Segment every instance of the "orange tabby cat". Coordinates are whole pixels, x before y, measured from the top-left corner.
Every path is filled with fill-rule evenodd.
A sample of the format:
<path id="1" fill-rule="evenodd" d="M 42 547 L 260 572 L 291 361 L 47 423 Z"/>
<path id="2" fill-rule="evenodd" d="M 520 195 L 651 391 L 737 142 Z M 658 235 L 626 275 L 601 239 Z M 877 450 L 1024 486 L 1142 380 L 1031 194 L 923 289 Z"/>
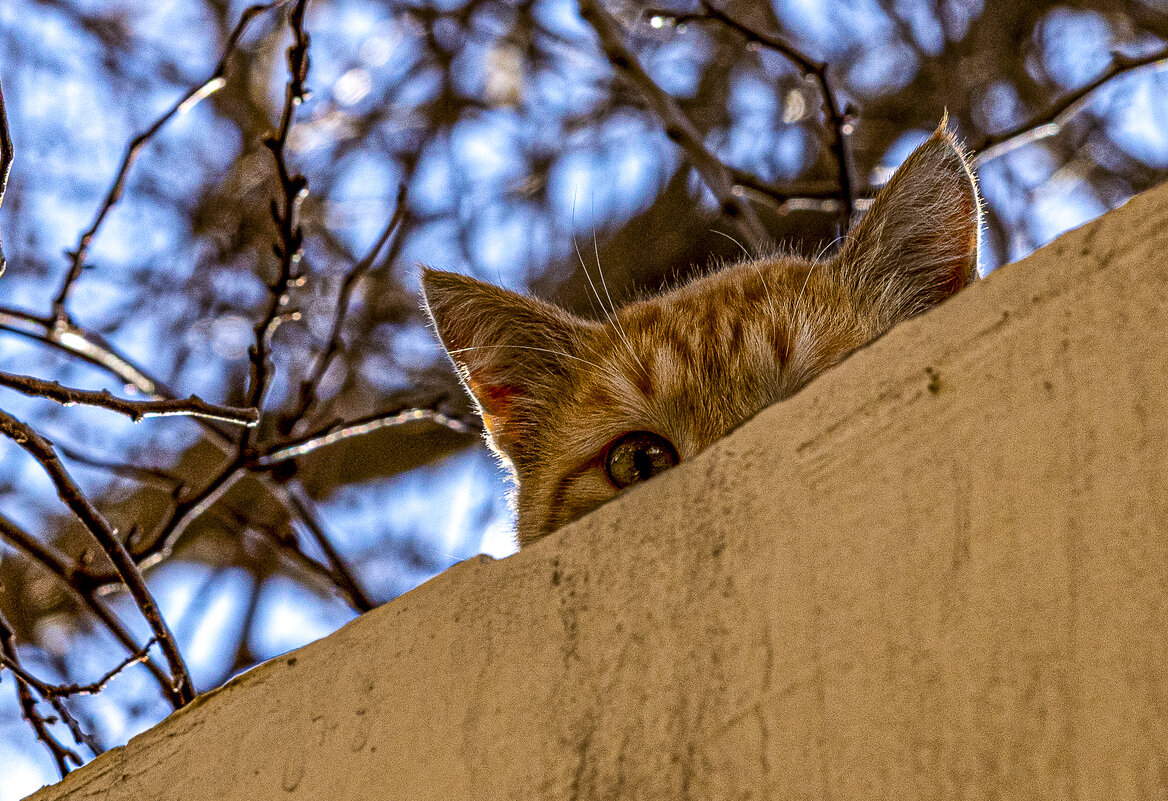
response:
<path id="1" fill-rule="evenodd" d="M 601 322 L 581 319 L 556 306 L 456 274 L 426 269 L 421 276 L 426 305 L 440 338 L 482 414 L 490 445 L 511 468 L 516 487 L 517 537 L 522 547 L 585 514 L 629 487 L 691 457 L 766 406 L 791 396 L 816 376 L 901 321 L 934 306 L 966 286 L 975 276 L 980 222 L 979 198 L 965 155 L 943 124 L 899 169 L 832 259 L 814 262 L 785 254 L 743 261 L 661 295 L 626 305 Z"/>

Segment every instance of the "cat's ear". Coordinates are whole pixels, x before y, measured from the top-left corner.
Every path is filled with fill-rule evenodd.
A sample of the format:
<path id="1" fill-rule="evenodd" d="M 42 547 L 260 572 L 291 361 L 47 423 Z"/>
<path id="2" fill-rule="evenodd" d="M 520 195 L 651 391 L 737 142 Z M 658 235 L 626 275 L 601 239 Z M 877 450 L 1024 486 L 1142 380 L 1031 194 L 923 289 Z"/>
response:
<path id="1" fill-rule="evenodd" d="M 849 236 L 837 259 L 843 277 L 876 303 L 875 308 L 886 328 L 936 305 L 969 284 L 976 275 L 981 218 L 980 202 L 974 176 L 962 147 L 948 130 L 945 118 L 930 138 L 913 152 L 876 197 L 870 210 Z"/>
<path id="2" fill-rule="evenodd" d="M 575 338 L 583 322 L 556 306 L 458 274 L 423 268 L 421 280 L 426 309 L 441 341 L 481 411 L 484 423 L 496 446 L 514 458 L 513 447 L 522 438 L 524 427 L 533 423 L 529 413 L 540 400 L 563 390 L 563 381 L 570 371 Z"/>

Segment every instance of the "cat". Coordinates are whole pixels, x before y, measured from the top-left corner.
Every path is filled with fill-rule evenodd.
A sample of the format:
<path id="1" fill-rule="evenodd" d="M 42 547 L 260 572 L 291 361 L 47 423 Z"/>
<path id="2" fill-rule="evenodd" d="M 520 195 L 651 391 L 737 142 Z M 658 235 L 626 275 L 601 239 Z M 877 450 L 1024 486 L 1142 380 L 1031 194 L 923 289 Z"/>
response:
<path id="1" fill-rule="evenodd" d="M 934 134 L 903 163 L 832 258 L 812 261 L 786 254 L 746 259 L 665 293 L 615 309 L 602 321 L 584 320 L 552 304 L 456 274 L 422 267 L 423 302 L 436 332 L 483 417 L 488 443 L 512 472 L 519 547 L 527 546 L 633 486 L 696 454 L 765 407 L 791 396 L 820 374 L 897 324 L 942 302 L 972 281 L 976 274 L 981 212 L 978 190 L 966 155 L 943 121 Z"/>

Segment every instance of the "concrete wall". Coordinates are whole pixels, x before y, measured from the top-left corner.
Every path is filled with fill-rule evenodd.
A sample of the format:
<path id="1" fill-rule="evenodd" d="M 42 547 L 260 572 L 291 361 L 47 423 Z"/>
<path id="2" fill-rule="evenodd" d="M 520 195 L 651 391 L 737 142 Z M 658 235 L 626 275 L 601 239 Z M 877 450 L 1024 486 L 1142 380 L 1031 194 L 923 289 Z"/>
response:
<path id="1" fill-rule="evenodd" d="M 1168 799 L 1168 222 L 1167 185 L 1066 236 L 867 348 L 790 401 L 769 409 L 706 453 L 513 558 L 471 560 L 318 642 L 248 673 L 33 798 L 50 799 L 663 799 Z"/>

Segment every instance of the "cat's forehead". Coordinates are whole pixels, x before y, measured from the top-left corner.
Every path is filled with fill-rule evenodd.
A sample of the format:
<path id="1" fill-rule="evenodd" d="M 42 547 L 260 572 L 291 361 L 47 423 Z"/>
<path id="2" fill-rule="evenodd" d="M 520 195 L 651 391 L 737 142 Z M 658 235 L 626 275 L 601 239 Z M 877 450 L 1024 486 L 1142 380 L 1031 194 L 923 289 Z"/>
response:
<path id="1" fill-rule="evenodd" d="M 662 294 L 632 303 L 618 310 L 609 327 L 609 335 L 634 332 L 650 337 L 672 338 L 682 342 L 698 342 L 707 347 L 722 338 L 729 337 L 728 347 L 740 344 L 748 322 L 764 319 L 769 323 L 778 323 L 783 311 L 805 285 L 810 265 L 798 259 L 783 257 L 746 262 L 705 275 Z"/>
<path id="2" fill-rule="evenodd" d="M 628 305 L 597 327 L 588 358 L 598 367 L 581 377 L 581 406 L 602 425 L 593 427 L 596 437 L 604 438 L 603 424 L 610 422 L 615 429 L 644 427 L 670 437 L 681 450 L 696 451 L 781 395 L 785 361 L 791 345 L 791 332 L 780 311 L 789 283 L 787 272 L 797 277 L 797 266 L 746 264 L 710 275 L 665 294 Z"/>
<path id="3" fill-rule="evenodd" d="M 739 263 L 728 267 L 719 266 L 706 273 L 659 294 L 630 304 L 620 311 L 633 316 L 652 309 L 671 311 L 694 311 L 700 308 L 713 308 L 723 312 L 729 312 L 757 302 L 767 296 L 772 290 L 780 292 L 795 279 L 806 275 L 806 263 L 799 259 L 790 257 L 777 257 Z"/>

